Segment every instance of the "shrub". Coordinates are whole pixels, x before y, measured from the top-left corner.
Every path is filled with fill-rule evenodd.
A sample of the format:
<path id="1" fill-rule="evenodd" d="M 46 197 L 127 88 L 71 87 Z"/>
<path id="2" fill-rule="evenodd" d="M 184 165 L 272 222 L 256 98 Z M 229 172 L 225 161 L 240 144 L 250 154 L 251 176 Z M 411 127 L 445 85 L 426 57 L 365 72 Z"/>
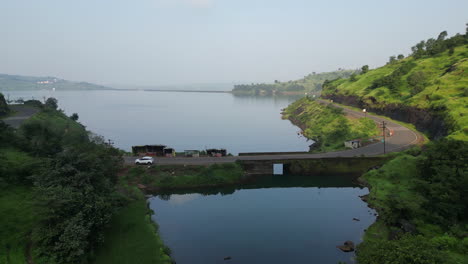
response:
<path id="1" fill-rule="evenodd" d="M 369 243 L 364 242 L 358 246 L 357 255 L 357 261 L 361 264 L 380 264 L 384 263 L 399 264 L 432 264 L 436 263 L 441 264 L 447 263 L 447 253 L 440 250 L 435 243 L 422 236 L 415 236 L 407 234 L 400 239 L 387 241 L 386 240 L 376 241 Z"/>
<path id="2" fill-rule="evenodd" d="M 408 76 L 407 79 L 408 84 L 412 87 L 412 91 L 411 94 L 413 95 L 418 93 L 422 91 L 427 86 L 428 78 L 428 74 L 422 71 L 417 71 Z"/>
<path id="3" fill-rule="evenodd" d="M 0 116 L 5 115 L 10 111 L 8 107 L 7 103 L 2 93 L 0 93 Z"/>
<path id="4" fill-rule="evenodd" d="M 26 102 L 25 100 L 23 104 L 29 106 L 40 108 L 44 107 L 43 106 L 42 102 L 38 100 L 27 100 Z"/>
<path id="5" fill-rule="evenodd" d="M 45 107 L 51 109 L 56 110 L 58 107 L 58 100 L 54 98 L 50 97 L 52 98 L 48 98 L 45 103 Z"/>

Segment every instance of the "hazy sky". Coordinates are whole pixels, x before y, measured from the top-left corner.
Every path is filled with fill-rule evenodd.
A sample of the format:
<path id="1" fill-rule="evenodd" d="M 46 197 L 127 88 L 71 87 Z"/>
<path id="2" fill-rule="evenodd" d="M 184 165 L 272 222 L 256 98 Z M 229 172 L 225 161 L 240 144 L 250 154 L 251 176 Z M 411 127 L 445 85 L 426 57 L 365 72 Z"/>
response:
<path id="1" fill-rule="evenodd" d="M 435 37 L 444 29 L 451 35 L 465 32 L 465 24 L 468 20 L 468 0 L 391 0 L 387 1 L 371 0 L 329 0 L 325 1 L 305 0 L 101 0 L 0 0 L 0 73 L 43 76 L 55 76 L 66 79 L 107 84 L 161 85 L 165 84 L 206 83 L 250 81 L 254 82 L 297 79 L 309 73 L 335 70 L 339 68 L 356 68 L 366 64 L 375 67 L 384 64 L 390 55 L 408 54 L 411 46 L 420 40 Z"/>

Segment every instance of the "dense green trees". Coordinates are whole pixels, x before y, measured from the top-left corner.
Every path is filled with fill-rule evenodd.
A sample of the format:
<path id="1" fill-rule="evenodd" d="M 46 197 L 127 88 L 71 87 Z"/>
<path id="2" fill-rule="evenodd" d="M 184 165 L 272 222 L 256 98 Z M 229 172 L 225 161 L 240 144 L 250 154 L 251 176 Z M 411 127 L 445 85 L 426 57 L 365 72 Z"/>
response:
<path id="1" fill-rule="evenodd" d="M 443 263 L 449 264 L 446 258 L 447 254 L 445 252 L 437 250 L 437 245 L 433 241 L 429 240 L 422 236 L 405 235 L 400 240 L 388 240 L 375 243 L 367 243 L 360 247 L 357 256 L 357 260 L 359 264 L 382 264 L 386 263 L 391 264 L 445 264 Z"/>
<path id="2" fill-rule="evenodd" d="M 447 227 L 461 223 L 468 223 L 468 142 L 464 141 L 446 140 L 428 145 L 427 149 L 418 164 L 420 172 L 416 187 L 416 191 L 426 198 L 422 208 L 427 212 L 427 220 Z"/>
<path id="3" fill-rule="evenodd" d="M 37 187 L 38 202 L 41 208 L 44 208 L 44 216 L 34 233 L 35 242 L 39 245 L 35 253 L 48 262 L 65 263 L 79 263 L 102 239 L 102 230 L 108 222 L 113 212 L 113 186 L 118 168 L 121 163 L 118 151 L 108 146 L 89 143 L 85 146 L 67 149 L 57 154 L 41 172 L 35 175 L 34 180 Z"/>
<path id="4" fill-rule="evenodd" d="M 47 100 L 42 111 L 28 120 L 16 131 L 6 125 L 0 121 L 0 184 L 3 188 L 21 185 L 31 190 L 34 185 L 34 195 L 36 199 L 34 215 L 37 215 L 38 221 L 35 221 L 30 240 L 33 245 L 33 252 L 34 262 L 39 264 L 60 263 L 84 263 L 90 254 L 102 238 L 102 231 L 109 220 L 118 201 L 116 197 L 114 186 L 117 180 L 117 172 L 122 164 L 120 151 L 106 144 L 101 140 L 91 137 L 81 125 L 57 110 L 57 99 Z M 2 243 L 0 249 L 4 250 Z"/>
<path id="5" fill-rule="evenodd" d="M 424 56 L 433 56 L 442 53 L 448 49 L 452 49 L 456 46 L 458 46 L 468 42 L 466 36 L 458 34 L 448 39 L 445 39 L 448 35 L 447 31 L 443 31 L 438 35 L 437 39 L 431 38 L 425 41 L 421 41 L 411 48 L 412 52 L 412 56 L 415 58 L 420 58 Z"/>
<path id="6" fill-rule="evenodd" d="M 420 152 L 409 153 L 417 156 L 401 154 L 377 170 L 370 171 L 363 177 L 372 187 L 369 199 L 371 205 L 376 207 L 379 212 L 378 223 L 384 223 L 390 236 L 382 236 L 387 233 L 382 231 L 379 240 L 372 235 L 368 235 L 364 242 L 358 246 L 357 258 L 359 263 L 390 263 L 394 264 L 413 263 L 417 264 L 432 263 L 467 263 L 468 239 L 464 236 L 467 232 L 468 214 L 468 158 L 466 154 L 468 150 L 468 142 L 444 139 L 430 143 Z M 376 234 L 372 226 L 370 232 Z"/>

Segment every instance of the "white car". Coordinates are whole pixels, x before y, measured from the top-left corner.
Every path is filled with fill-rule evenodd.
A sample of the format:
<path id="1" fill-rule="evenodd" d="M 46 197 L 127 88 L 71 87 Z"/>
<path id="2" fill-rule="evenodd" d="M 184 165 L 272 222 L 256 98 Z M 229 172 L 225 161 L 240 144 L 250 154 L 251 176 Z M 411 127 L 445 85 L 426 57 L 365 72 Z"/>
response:
<path id="1" fill-rule="evenodd" d="M 139 158 L 135 160 L 135 164 L 138 165 L 143 164 L 152 165 L 154 163 L 154 159 L 153 157 L 145 156 L 146 157 Z"/>

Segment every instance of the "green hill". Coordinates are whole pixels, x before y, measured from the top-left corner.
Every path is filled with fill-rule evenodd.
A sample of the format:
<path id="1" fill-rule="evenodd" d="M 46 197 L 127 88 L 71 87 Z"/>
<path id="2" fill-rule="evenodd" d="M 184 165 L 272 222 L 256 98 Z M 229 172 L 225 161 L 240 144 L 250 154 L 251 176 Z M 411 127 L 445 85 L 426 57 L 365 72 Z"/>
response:
<path id="1" fill-rule="evenodd" d="M 50 90 L 54 88 L 58 90 L 95 90 L 112 89 L 112 88 L 85 82 L 77 82 L 69 81 L 50 76 L 46 77 L 38 77 L 26 76 L 14 75 L 0 74 L 0 91 L 27 90 L 38 90 L 45 89 Z"/>
<path id="2" fill-rule="evenodd" d="M 467 35 L 458 34 L 451 38 L 445 40 L 446 32 L 442 32 L 437 39 L 430 39 L 426 41 L 422 41 L 412 48 L 413 52 L 410 57 L 397 59 L 393 55 L 385 66 L 372 70 L 364 71 L 360 74 L 348 79 L 340 79 L 324 82 L 322 96 L 341 103 L 367 109 L 390 117 L 399 120 L 415 124 L 418 129 L 428 132 L 433 137 L 440 137 L 448 135 L 451 139 L 468 140 L 468 40 Z"/>
<path id="3" fill-rule="evenodd" d="M 318 92 L 322 89 L 322 84 L 327 80 L 331 80 L 339 78 L 347 78 L 354 74 L 360 73 L 356 70 L 338 70 L 338 71 L 319 73 L 312 73 L 299 80 L 285 82 L 281 82 L 276 80 L 271 84 L 264 83 L 254 84 L 247 84 L 235 85 L 232 91 L 235 94 L 258 95 L 287 94 L 299 94 Z"/>

